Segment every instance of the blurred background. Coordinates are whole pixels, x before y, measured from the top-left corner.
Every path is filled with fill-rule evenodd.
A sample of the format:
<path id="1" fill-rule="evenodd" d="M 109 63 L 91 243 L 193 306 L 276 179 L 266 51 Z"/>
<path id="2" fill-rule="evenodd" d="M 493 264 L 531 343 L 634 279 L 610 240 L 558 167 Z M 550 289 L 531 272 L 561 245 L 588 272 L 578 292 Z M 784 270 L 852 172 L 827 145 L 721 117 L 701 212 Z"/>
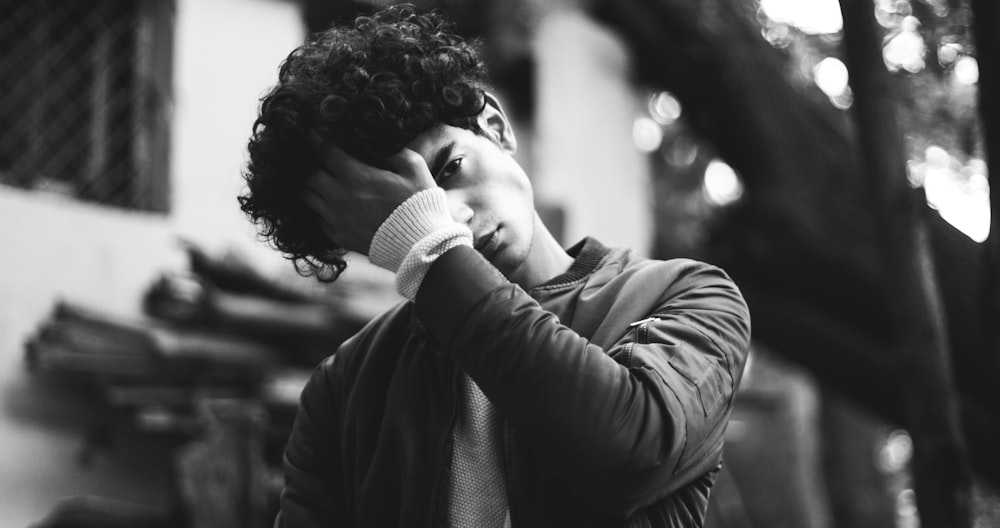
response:
<path id="1" fill-rule="evenodd" d="M 726 465 L 714 490 L 709 527 L 1000 527 L 1000 247 L 991 228 L 988 162 L 998 162 L 1000 11 L 993 0 L 845 0 L 844 13 L 836 0 L 422 0 L 415 3 L 449 12 L 461 33 L 482 39 L 482 52 L 519 136 L 518 157 L 535 184 L 538 207 L 567 246 L 587 235 L 656 258 L 691 257 L 723 266 L 744 290 L 753 315 L 754 347 L 727 436 Z M 242 527 L 270 525 L 281 484 L 280 457 L 302 384 L 314 365 L 373 316 L 398 301 L 389 276 L 355 256 L 340 281 L 327 286 L 299 277 L 279 255 L 259 242 L 237 205 L 245 147 L 262 93 L 275 82 L 278 64 L 307 35 L 388 2 L 328 0 L 0 0 L 0 293 L 0 486 L 0 507 L 7 526 Z"/>

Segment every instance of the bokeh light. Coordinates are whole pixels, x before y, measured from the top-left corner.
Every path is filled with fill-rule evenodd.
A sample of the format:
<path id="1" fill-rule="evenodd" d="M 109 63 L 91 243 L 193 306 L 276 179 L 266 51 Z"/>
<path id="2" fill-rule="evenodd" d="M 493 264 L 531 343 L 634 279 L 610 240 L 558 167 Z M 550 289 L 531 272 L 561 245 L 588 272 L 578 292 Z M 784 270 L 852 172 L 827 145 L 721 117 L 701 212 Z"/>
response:
<path id="1" fill-rule="evenodd" d="M 913 455 L 913 443 L 909 434 L 903 430 L 897 430 L 890 433 L 884 444 L 878 454 L 877 464 L 879 468 L 883 473 L 890 474 L 899 472 L 905 469 L 908 465 Z"/>
<path id="2" fill-rule="evenodd" d="M 668 125 L 672 124 L 680 117 L 682 112 L 680 102 L 670 92 L 659 92 L 651 96 L 649 104 L 649 112 L 651 117 L 658 123 L 664 125 Z"/>
<path id="3" fill-rule="evenodd" d="M 925 42 L 918 32 L 919 20 L 912 16 L 906 16 L 901 25 L 901 31 L 886 44 L 883 49 L 884 61 L 891 71 L 897 71 L 901 68 L 913 73 L 921 71 L 925 67 L 924 57 L 926 50 Z"/>
<path id="4" fill-rule="evenodd" d="M 706 168 L 703 183 L 703 190 L 708 200 L 717 205 L 724 206 L 737 200 L 743 195 L 743 186 L 735 171 L 727 164 L 719 160 L 712 160 Z"/>
<path id="5" fill-rule="evenodd" d="M 691 165 L 697 160 L 700 149 L 698 142 L 687 135 L 680 135 L 673 140 L 668 148 L 664 149 L 664 158 L 667 163 L 674 167 L 679 168 L 687 167 Z"/>
<path id="6" fill-rule="evenodd" d="M 975 58 L 968 56 L 963 56 L 956 61 L 953 68 L 952 73 L 956 82 L 965 85 L 972 85 L 977 83 L 979 78 L 979 72 L 978 63 Z"/>
<path id="7" fill-rule="evenodd" d="M 989 189 L 986 164 L 982 159 L 974 158 L 963 161 L 940 146 L 932 145 L 925 149 L 923 159 L 910 160 L 907 165 L 910 185 L 923 187 L 929 205 L 938 211 L 942 218 L 977 242 L 985 241 L 989 233 L 990 214 L 989 197 Z"/>
<path id="8" fill-rule="evenodd" d="M 819 88 L 827 95 L 832 98 L 842 94 L 847 90 L 849 78 L 848 71 L 843 62 L 836 58 L 832 57 L 827 57 L 818 63 L 813 69 L 814 80 Z"/>
<path id="9" fill-rule="evenodd" d="M 849 73 L 843 62 L 834 57 L 826 57 L 814 66 L 812 71 L 814 83 L 825 93 L 836 108 L 844 110 L 850 107 L 853 101 L 853 93 L 849 85 Z"/>
<path id="10" fill-rule="evenodd" d="M 943 66 L 949 65 L 956 61 L 960 55 L 963 49 L 960 44 L 952 42 L 953 43 L 942 43 L 938 49 L 938 61 Z"/>
<path id="11" fill-rule="evenodd" d="M 814 34 L 838 33 L 842 28 L 842 19 L 838 0 L 761 0 L 760 7 L 769 19 L 777 23 L 785 23 L 796 27 L 805 33 Z"/>
<path id="12" fill-rule="evenodd" d="M 656 150 L 660 145 L 663 139 L 663 131 L 660 124 L 649 117 L 643 116 L 636 118 L 633 124 L 633 140 L 636 147 L 640 152 L 648 153 Z"/>
<path id="13" fill-rule="evenodd" d="M 920 522 L 915 492 L 909 488 L 901 491 L 896 498 L 896 526 L 899 528 L 920 528 Z"/>
<path id="14" fill-rule="evenodd" d="M 876 0 L 875 5 L 875 17 L 878 23 L 884 27 L 893 30 L 899 29 L 905 18 L 911 16 L 913 11 L 912 6 L 909 0 Z"/>

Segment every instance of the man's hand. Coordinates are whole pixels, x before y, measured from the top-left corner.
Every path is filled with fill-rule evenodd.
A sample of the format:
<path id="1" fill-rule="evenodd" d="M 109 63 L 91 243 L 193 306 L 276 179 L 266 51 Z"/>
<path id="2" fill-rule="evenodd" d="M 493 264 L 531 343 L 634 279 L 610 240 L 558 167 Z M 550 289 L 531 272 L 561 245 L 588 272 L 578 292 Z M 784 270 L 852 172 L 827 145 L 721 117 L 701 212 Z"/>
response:
<path id="1" fill-rule="evenodd" d="M 353 157 L 336 147 L 331 147 L 326 152 L 322 160 L 324 167 L 308 178 L 303 200 L 316 215 L 323 233 L 339 246 L 352 251 L 367 254 L 374 234 L 387 217 L 402 203 L 412 195 L 436 185 L 424 159 L 414 151 L 404 148 L 398 153 L 383 160 L 387 169 L 371 166 Z"/>

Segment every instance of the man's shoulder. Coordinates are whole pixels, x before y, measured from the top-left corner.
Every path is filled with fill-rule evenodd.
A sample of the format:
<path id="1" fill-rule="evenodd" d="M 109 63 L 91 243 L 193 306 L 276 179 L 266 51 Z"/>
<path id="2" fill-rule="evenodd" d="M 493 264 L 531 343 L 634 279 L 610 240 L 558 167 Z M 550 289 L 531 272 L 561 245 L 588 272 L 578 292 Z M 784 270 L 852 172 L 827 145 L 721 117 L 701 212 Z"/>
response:
<path id="1" fill-rule="evenodd" d="M 327 358 L 321 366 L 325 370 L 337 368 L 343 371 L 349 371 L 357 368 L 367 360 L 368 356 L 378 351 L 398 347 L 415 332 L 416 327 L 411 302 L 402 302 L 375 317 L 366 324 L 356 333 L 341 344 L 333 355 Z"/>
<path id="2" fill-rule="evenodd" d="M 733 297 L 738 297 L 738 290 L 726 274 L 716 266 L 693 259 L 679 258 L 664 260 L 649 258 L 625 248 L 608 248 L 601 260 L 574 297 L 571 324 L 594 342 L 607 345 L 617 342 L 634 323 L 653 317 L 658 317 L 679 306 L 689 305 L 691 299 L 700 299 L 700 306 L 723 306 Z"/>
<path id="3" fill-rule="evenodd" d="M 626 248 L 611 248 L 598 270 L 593 275 L 590 287 L 627 290 L 630 294 L 642 297 L 669 297 L 694 287 L 716 282 L 733 284 L 732 280 L 724 270 L 717 266 L 703 261 L 687 258 L 656 259 L 640 255 L 634 251 Z"/>

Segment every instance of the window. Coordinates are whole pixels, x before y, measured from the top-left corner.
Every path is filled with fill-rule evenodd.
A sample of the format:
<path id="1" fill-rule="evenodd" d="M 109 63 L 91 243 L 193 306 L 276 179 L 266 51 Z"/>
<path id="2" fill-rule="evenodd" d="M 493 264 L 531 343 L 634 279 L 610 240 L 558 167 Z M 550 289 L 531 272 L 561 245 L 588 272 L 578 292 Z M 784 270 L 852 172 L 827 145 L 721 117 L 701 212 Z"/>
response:
<path id="1" fill-rule="evenodd" d="M 125 208 L 165 212 L 169 206 L 168 158 L 174 6 L 174 0 L 0 0 L 0 183 L 23 188 L 57 192 L 88 201 Z"/>

